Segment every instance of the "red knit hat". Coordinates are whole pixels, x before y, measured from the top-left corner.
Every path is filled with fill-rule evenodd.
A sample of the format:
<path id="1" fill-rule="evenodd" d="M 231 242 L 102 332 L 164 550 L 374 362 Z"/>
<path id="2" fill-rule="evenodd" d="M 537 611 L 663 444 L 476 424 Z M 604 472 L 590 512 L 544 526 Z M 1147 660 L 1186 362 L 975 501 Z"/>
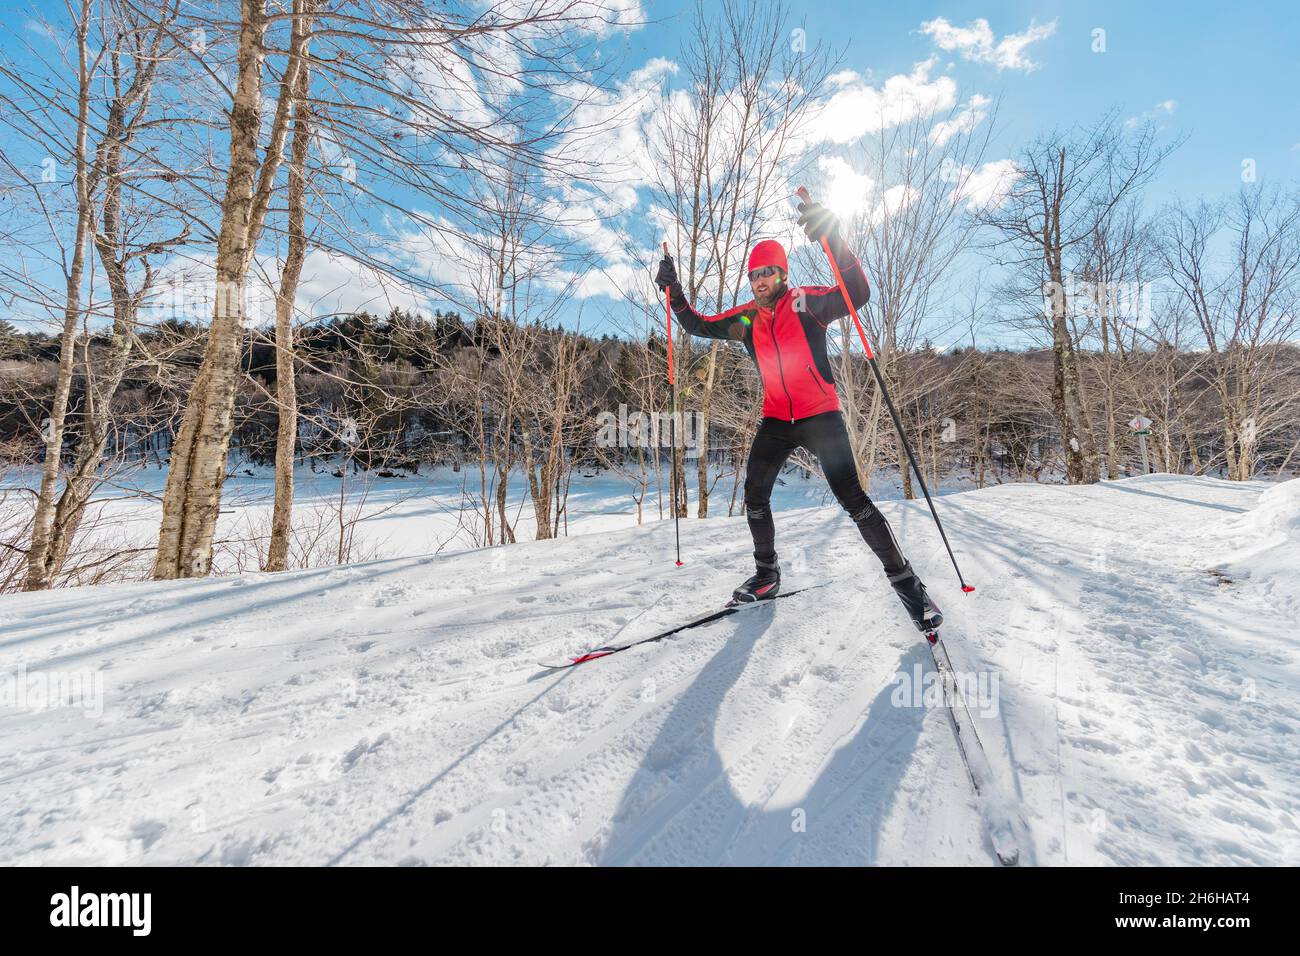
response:
<path id="1" fill-rule="evenodd" d="M 767 266 L 777 266 L 788 275 L 788 265 L 786 252 L 779 242 L 772 240 L 762 240 L 755 245 L 749 257 L 747 272 Z"/>

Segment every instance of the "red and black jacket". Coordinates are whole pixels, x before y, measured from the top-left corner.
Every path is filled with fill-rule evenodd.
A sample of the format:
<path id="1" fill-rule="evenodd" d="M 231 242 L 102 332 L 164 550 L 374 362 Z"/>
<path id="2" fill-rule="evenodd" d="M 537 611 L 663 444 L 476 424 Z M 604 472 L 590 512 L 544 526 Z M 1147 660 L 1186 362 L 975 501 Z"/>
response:
<path id="1" fill-rule="evenodd" d="M 717 315 L 702 315 L 695 311 L 675 285 L 671 308 L 684 328 L 692 335 L 740 341 L 757 364 L 764 391 L 762 415 L 792 422 L 841 408 L 826 350 L 826 332 L 830 323 L 849 314 L 838 286 L 789 286 L 772 308 L 762 308 L 752 301 Z M 861 308 L 869 300 L 870 288 L 862 266 L 840 237 L 833 235 L 829 244 L 855 308 Z"/>

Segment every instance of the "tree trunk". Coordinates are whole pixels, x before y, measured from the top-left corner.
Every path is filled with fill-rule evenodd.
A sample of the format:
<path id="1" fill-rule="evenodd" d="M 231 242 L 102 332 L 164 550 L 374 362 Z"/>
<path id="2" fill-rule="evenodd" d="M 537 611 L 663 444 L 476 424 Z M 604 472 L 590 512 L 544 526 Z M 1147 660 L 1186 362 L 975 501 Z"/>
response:
<path id="1" fill-rule="evenodd" d="M 1089 454 L 1088 434 L 1084 424 L 1081 403 L 1077 358 L 1066 317 L 1066 304 L 1062 270 L 1059 259 L 1049 252 L 1050 277 L 1055 291 L 1051 297 L 1053 353 L 1053 376 L 1052 399 L 1054 412 L 1060 429 L 1068 484 L 1094 483 L 1097 479 L 1095 458 Z"/>
<path id="2" fill-rule="evenodd" d="M 53 552 L 51 548 L 56 511 L 56 491 L 61 467 L 66 417 L 75 361 L 77 329 L 81 314 L 81 285 L 83 280 L 86 250 L 92 219 L 87 147 L 90 82 L 87 59 L 87 36 L 90 18 L 89 4 L 83 0 L 78 28 L 79 86 L 75 155 L 75 187 L 78 210 L 71 261 L 66 275 L 64 312 L 55 394 L 47 422 L 43 423 L 44 455 L 41 479 L 33 521 L 33 529 L 23 590 L 41 590 L 50 586 L 54 570 Z"/>
<path id="3" fill-rule="evenodd" d="M 1099 304 L 1102 353 L 1103 407 L 1105 418 L 1105 450 L 1106 476 L 1109 481 L 1119 477 L 1118 466 L 1115 398 L 1114 399 L 1113 365 L 1110 347 L 1108 308 L 1108 295 L 1098 295 Z"/>
<path id="4" fill-rule="evenodd" d="M 268 17 L 262 0 L 243 0 L 238 53 L 238 76 L 230 117 L 230 157 L 216 253 L 216 283 L 213 316 L 205 352 L 172 452 L 163 501 L 163 512 L 153 576 L 156 580 L 208 575 L 231 434 L 235 393 L 239 379 L 244 313 L 244 285 L 280 161 L 297 70 L 305 57 L 309 39 L 302 16 L 305 0 L 295 0 L 293 38 L 265 158 L 259 162 L 264 41 Z"/>
<path id="5" fill-rule="evenodd" d="M 525 429 L 522 434 L 522 449 L 529 486 L 530 496 L 533 504 L 536 528 L 535 538 L 539 540 L 550 539 L 552 535 L 551 530 L 551 491 L 545 464 L 541 468 L 542 474 L 539 481 L 534 463 L 534 451 L 529 430 Z"/>
<path id="6" fill-rule="evenodd" d="M 268 571 L 285 571 L 292 528 L 292 513 L 294 498 L 294 469 L 298 422 L 298 414 L 294 360 L 293 317 L 295 300 L 306 249 L 305 211 L 306 165 L 310 135 L 310 107 L 307 101 L 310 79 L 310 65 L 303 64 L 295 88 L 294 136 L 290 154 L 288 204 L 288 247 L 276 304 L 276 399 L 278 414 L 273 515 L 266 567 Z"/>

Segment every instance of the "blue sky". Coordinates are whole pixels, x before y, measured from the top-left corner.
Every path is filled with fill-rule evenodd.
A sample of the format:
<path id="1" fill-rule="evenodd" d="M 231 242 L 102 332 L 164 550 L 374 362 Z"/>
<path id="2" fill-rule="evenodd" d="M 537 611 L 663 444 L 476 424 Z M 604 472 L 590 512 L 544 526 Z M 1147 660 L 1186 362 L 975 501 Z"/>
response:
<path id="1" fill-rule="evenodd" d="M 1221 194 L 1239 187 L 1242 159 L 1255 158 L 1260 179 L 1300 179 L 1300 4 L 1285 2 L 1228 3 L 1060 2 L 896 4 L 829 1 L 792 5 L 792 13 L 806 24 L 809 40 L 845 47 L 844 66 L 882 81 L 937 53 L 942 59 L 937 72 L 946 72 L 958 82 L 961 99 L 974 92 L 1001 98 L 996 154 L 1012 155 L 1016 145 L 1057 124 L 1087 123 L 1115 106 L 1125 118 L 1151 114 L 1171 131 L 1190 133 L 1187 143 L 1168 160 L 1148 194 L 1156 202 L 1174 195 Z M 996 38 L 1026 32 L 1031 23 L 1056 25 L 1053 34 L 1026 47 L 1025 55 L 1039 66 L 1030 73 L 965 59 L 959 53 L 940 51 L 919 26 L 940 17 L 961 28 L 984 18 Z M 691 4 L 668 0 L 647 0 L 647 15 L 665 22 L 634 34 L 628 46 L 633 62 L 656 55 L 673 57 Z M 1106 52 L 1093 53 L 1093 30 L 1105 29 Z M 1172 100 L 1172 113 L 1157 107 Z"/>
<path id="2" fill-rule="evenodd" d="M 886 4 L 833 1 L 791 4 L 787 31 L 804 28 L 810 45 L 821 41 L 842 52 L 839 121 L 852 120 L 857 104 L 887 100 L 891 81 L 927 91 L 944 89 L 955 106 L 983 96 L 999 101 L 995 138 L 984 158 L 989 163 L 1015 157 L 1020 146 L 1053 126 L 1089 125 L 1112 107 L 1124 118 L 1155 121 L 1169 141 L 1183 133 L 1188 140 L 1168 159 L 1144 194 L 1149 209 L 1176 197 L 1226 197 L 1242 185 L 1242 163 L 1250 159 L 1260 182 L 1300 183 L 1300 46 L 1300 5 L 1277 2 L 1244 4 L 1096 2 Z M 626 235 L 653 251 L 659 235 L 646 195 L 626 190 L 615 200 L 576 196 L 566 187 L 560 202 L 590 207 L 595 226 L 582 236 L 606 268 L 561 315 L 572 323 L 581 303 L 583 327 L 595 332 L 629 325 L 609 320 L 627 305 L 605 287 L 648 286 L 650 261 L 616 248 Z M 681 79 L 663 65 L 678 58 L 683 31 L 691 27 L 693 4 L 679 0 L 605 0 L 647 17 L 649 24 L 624 32 L 615 30 L 601 42 L 620 59 L 621 77 L 640 75 L 671 90 Z M 355 270 L 316 252 L 304 272 L 304 295 L 317 313 L 365 306 L 381 312 L 383 302 L 428 310 L 446 303 L 359 277 Z M 438 260 L 437 242 L 395 226 L 396 246 L 434 281 L 455 283 L 456 263 Z M 611 153 L 638 154 L 637 139 L 653 126 L 652 103 L 638 105 L 640 127 L 607 140 Z M 23 58 L 15 34 L 28 42 L 45 42 L 13 20 L 0 42 L 7 55 Z M 610 96 L 610 110 L 638 99 L 637 83 L 627 82 Z M 474 104 L 493 95 L 484 81 L 478 90 L 462 90 L 456 98 Z M 58 21 L 61 4 L 46 0 L 37 5 Z"/>
<path id="3" fill-rule="evenodd" d="M 1300 5 L 1284 3 L 984 2 L 977 4 L 864 4 L 833 0 L 820 4 L 792 4 L 790 27 L 803 26 L 811 43 L 822 41 L 843 52 L 842 69 L 856 71 L 862 83 L 881 90 L 891 77 L 907 76 L 933 57 L 926 82 L 955 81 L 958 104 L 977 94 L 997 100 L 996 135 L 985 156 L 986 162 L 1016 157 L 1021 146 L 1054 126 L 1090 125 L 1112 108 L 1125 120 L 1154 122 L 1166 143 L 1185 135 L 1186 141 L 1168 157 L 1142 195 L 1148 211 L 1178 197 L 1225 198 L 1242 187 L 1246 161 L 1260 183 L 1300 184 Z M 625 48 L 633 67 L 655 56 L 674 58 L 693 5 L 675 0 L 646 0 L 646 14 L 662 23 L 631 35 Z M 1026 344 L 1019 334 L 989 328 L 981 341 Z M 958 310 L 963 278 L 950 285 Z M 965 271 L 983 264 L 967 256 L 960 267 Z M 936 316 L 935 327 L 946 326 L 946 316 Z"/>

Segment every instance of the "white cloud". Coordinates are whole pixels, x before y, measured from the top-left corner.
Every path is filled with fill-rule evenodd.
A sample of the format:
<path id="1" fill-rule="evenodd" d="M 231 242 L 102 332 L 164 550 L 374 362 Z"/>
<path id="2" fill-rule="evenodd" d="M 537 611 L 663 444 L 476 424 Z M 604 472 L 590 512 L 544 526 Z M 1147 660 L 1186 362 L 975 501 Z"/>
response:
<path id="1" fill-rule="evenodd" d="M 1166 99 L 1156 104 L 1150 109 L 1137 116 L 1128 118 L 1125 122 L 1125 127 L 1131 129 L 1136 127 L 1141 123 L 1156 119 L 1163 115 L 1167 116 L 1173 114 L 1177 106 L 1177 101 L 1173 99 Z"/>
<path id="2" fill-rule="evenodd" d="M 987 20 L 980 17 L 964 27 L 955 26 L 942 16 L 921 24 L 921 32 L 931 37 L 932 41 L 942 50 L 959 52 L 965 60 L 994 64 L 999 71 L 1009 69 L 1031 72 L 1039 67 L 1024 54 L 1030 44 L 1054 35 L 1057 21 L 1041 25 L 1031 20 L 1029 27 L 1023 33 L 1006 35 L 997 40 Z"/>
<path id="3" fill-rule="evenodd" d="M 307 252 L 295 301 L 297 322 L 365 310 L 383 316 L 395 307 L 429 314 L 432 296 L 349 257 L 316 248 Z M 153 323 L 172 318 L 205 324 L 211 320 L 215 299 L 215 259 L 209 252 L 173 256 L 159 265 L 151 293 L 141 307 L 141 317 Z M 243 290 L 246 322 L 252 326 L 265 326 L 274 320 L 275 299 L 283 263 L 275 255 L 257 254 Z"/>
<path id="4" fill-rule="evenodd" d="M 311 249 L 305 258 L 295 303 L 299 315 L 310 317 L 366 311 L 382 316 L 395 307 L 428 314 L 430 310 L 429 295 L 350 258 L 318 249 Z M 278 279 L 278 264 L 271 262 L 271 275 Z"/>
<path id="5" fill-rule="evenodd" d="M 613 90 L 573 83 L 565 92 L 569 100 L 577 104 L 571 123 L 578 132 L 564 138 L 550 153 L 559 166 L 600 162 L 605 168 L 604 181 L 616 184 L 605 192 L 607 202 L 628 204 L 621 206 L 605 206 L 605 215 L 634 209 L 638 200 L 635 190 L 651 182 L 654 174 L 646 144 L 656 125 L 666 122 L 670 113 L 680 114 L 688 98 L 682 93 L 664 97 L 663 86 L 680 68 L 672 61 L 658 56 L 633 72 Z M 549 184 L 562 189 L 573 182 L 566 179 Z"/>
<path id="6" fill-rule="evenodd" d="M 676 226 L 670 213 L 651 202 L 649 188 L 664 172 L 653 165 L 661 160 L 668 131 L 691 130 L 700 121 L 689 91 L 672 87 L 681 70 L 673 60 L 655 57 L 628 74 L 611 90 L 572 84 L 566 95 L 580 104 L 573 119 L 577 132 L 552 151 L 552 158 L 576 170 L 597 161 L 608 171 L 599 190 L 575 178 L 547 177 L 543 212 L 560 219 L 560 232 L 599 265 L 590 271 L 565 267 L 548 274 L 546 284 L 573 282 L 572 293 L 577 299 L 620 295 L 630 289 L 649 288 L 646 261 L 626 244 L 630 234 L 657 245 L 658 237 L 671 236 Z M 935 122 L 930 135 L 940 143 L 987 120 L 992 100 L 978 93 L 959 102 L 957 80 L 938 72 L 938 55 L 914 64 L 909 72 L 877 79 L 853 70 L 843 70 L 830 77 L 826 94 L 806 110 L 787 146 L 792 156 L 814 152 L 819 146 L 849 143 L 911 121 Z M 843 216 L 859 215 L 874 223 L 918 201 L 917 191 L 905 185 L 888 186 L 858 172 L 840 157 L 818 159 L 828 204 Z M 734 142 L 742 119 L 733 113 L 738 100 L 726 100 L 710 121 L 716 143 Z M 984 201 L 997 183 L 987 171 L 974 182 L 969 202 Z M 645 252 L 646 260 L 658 258 L 653 247 Z M 720 150 L 715 157 L 720 164 L 729 160 Z"/>
<path id="7" fill-rule="evenodd" d="M 998 207 L 1005 201 L 1020 176 L 1017 164 L 1011 158 L 986 163 L 974 170 L 964 166 L 958 175 L 958 180 L 964 180 L 953 195 L 954 202 L 964 201 L 968 210 L 973 211 Z"/>
<path id="8" fill-rule="evenodd" d="M 588 6 L 594 8 L 595 13 L 604 16 L 606 22 L 593 31 L 599 37 L 607 36 L 615 30 L 631 30 L 647 24 L 647 18 L 641 7 L 640 0 L 603 0 L 598 4 L 579 3 L 577 10 L 581 11 Z"/>
<path id="9" fill-rule="evenodd" d="M 981 94 L 973 94 L 967 102 L 965 109 L 948 119 L 939 122 L 932 129 L 930 135 L 933 142 L 941 146 L 957 134 L 968 133 L 988 117 L 988 108 L 992 102 L 990 98 Z"/>
<path id="10" fill-rule="evenodd" d="M 932 58 L 914 65 L 912 73 L 890 76 L 879 89 L 857 74 L 838 74 L 837 90 L 814 114 L 805 135 L 811 144 L 821 142 L 844 144 L 917 117 L 951 109 L 956 102 L 956 82 L 946 75 L 931 79 L 930 74 L 936 61 Z"/>
<path id="11" fill-rule="evenodd" d="M 878 223 L 902 210 L 919 198 L 919 192 L 913 187 L 901 184 L 881 190 L 873 177 L 857 171 L 842 157 L 820 157 L 817 164 L 819 170 L 824 176 L 825 204 L 845 219 L 860 217 L 871 223 Z"/>
<path id="12" fill-rule="evenodd" d="M 652 286 L 652 273 L 643 266 L 625 262 L 605 263 L 601 268 L 588 271 L 579 276 L 570 274 L 565 277 L 575 283 L 574 296 L 578 299 L 585 299 L 602 296 L 621 300 L 626 291 L 639 288 L 648 289 Z M 653 260 L 656 267 L 658 260 Z"/>
<path id="13" fill-rule="evenodd" d="M 847 218 L 864 212 L 869 205 L 877 184 L 871 176 L 857 172 L 843 157 L 819 157 L 817 167 L 825 178 L 825 203 L 828 208 Z"/>
<path id="14" fill-rule="evenodd" d="M 411 94 L 426 100 L 438 110 L 457 121 L 473 127 L 490 128 L 501 111 L 489 105 L 493 99 L 494 75 L 489 72 L 480 77 L 467 59 L 457 56 L 433 56 L 421 51 L 418 55 L 409 58 L 409 69 L 416 84 Z"/>

